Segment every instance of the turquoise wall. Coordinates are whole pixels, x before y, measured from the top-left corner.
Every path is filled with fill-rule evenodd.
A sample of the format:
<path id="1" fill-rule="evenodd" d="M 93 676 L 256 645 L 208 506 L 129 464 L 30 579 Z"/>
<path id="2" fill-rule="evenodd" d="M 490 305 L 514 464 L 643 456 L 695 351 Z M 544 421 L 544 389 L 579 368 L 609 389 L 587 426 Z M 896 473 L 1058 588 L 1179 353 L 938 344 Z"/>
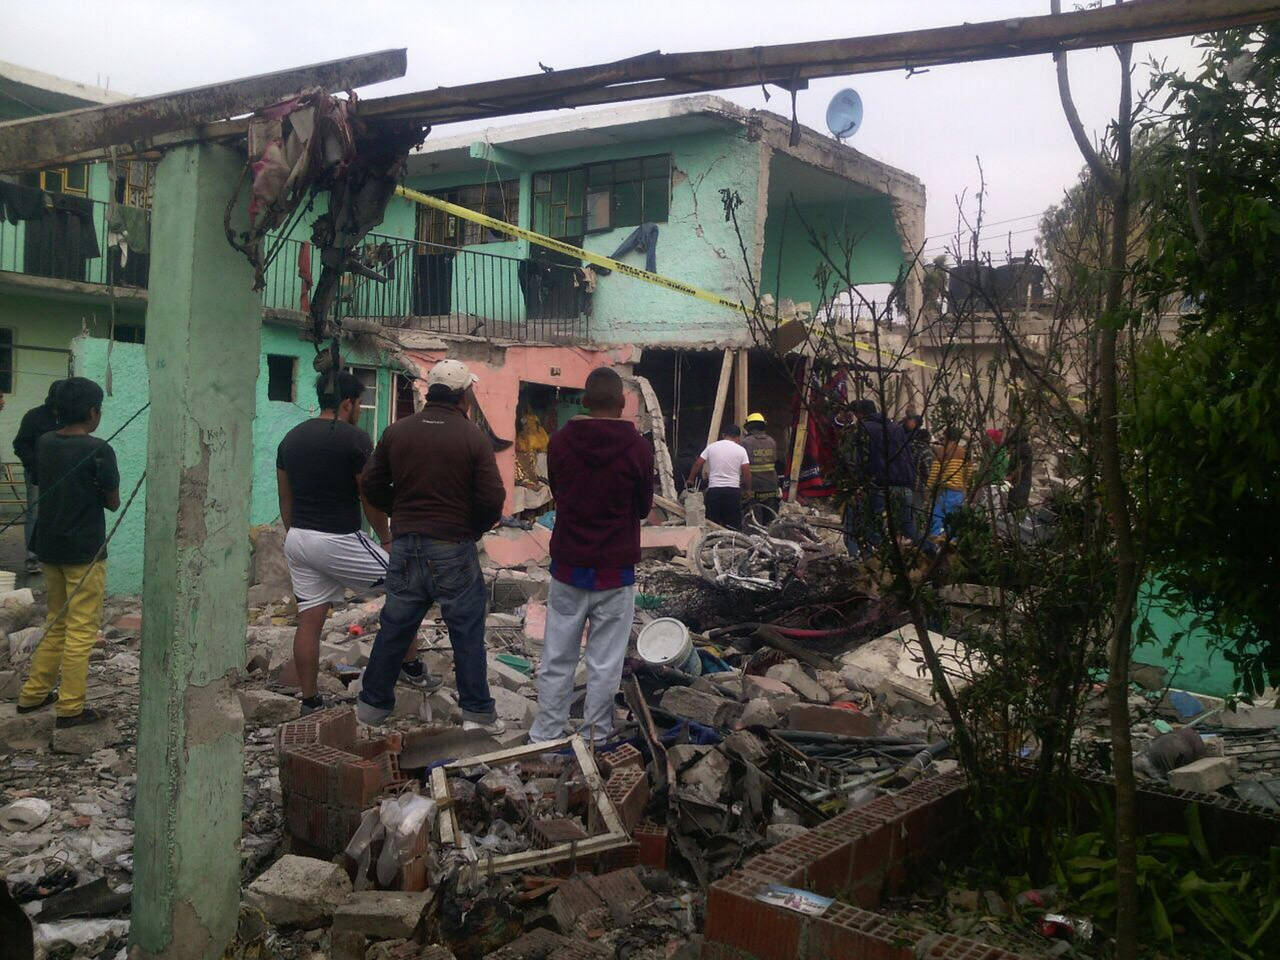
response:
<path id="1" fill-rule="evenodd" d="M 808 301 L 816 312 L 824 293 L 814 276 L 825 259 L 811 239 L 805 225 L 814 230 L 849 274 L 854 283 L 894 282 L 904 261 L 891 200 L 886 197 L 862 197 L 820 204 L 798 202 L 793 208 L 787 202 L 785 192 L 771 189 L 772 201 L 765 227 L 765 242 L 761 273 L 761 288 L 780 299 L 789 298 L 798 303 Z M 842 237 L 852 242 L 852 250 L 846 267 L 838 251 Z M 829 285 L 825 294 L 832 295 Z"/>
<path id="2" fill-rule="evenodd" d="M 1139 597 L 1139 619 L 1146 615 L 1157 639 L 1157 644 L 1140 644 L 1134 648 L 1133 659 L 1139 662 L 1163 666 L 1169 673 L 1171 687 L 1226 698 L 1234 693 L 1235 670 L 1220 651 L 1213 648 L 1209 633 L 1200 629 L 1191 629 L 1192 614 L 1181 615 L 1168 609 L 1152 598 L 1159 589 L 1159 581 L 1155 580 L 1145 586 Z M 1177 633 L 1184 634 L 1170 655 L 1165 655 L 1165 649 Z"/>
<path id="3" fill-rule="evenodd" d="M 279 516 L 275 470 L 275 451 L 286 431 L 316 413 L 312 344 L 299 340 L 297 329 L 264 323 L 256 389 L 256 413 L 253 426 L 253 482 L 251 517 L 253 524 L 271 522 Z M 96 435 L 106 439 L 149 399 L 145 345 L 116 343 L 109 358 L 114 393 L 104 402 L 103 421 Z M 107 587 L 110 593 L 137 593 L 141 591 L 145 482 L 132 508 L 128 511 L 109 547 Z M 112 441 L 120 467 L 122 500 L 127 498 L 145 466 L 148 413 L 143 413 Z M 71 343 L 76 374 L 105 385 L 108 363 L 107 340 L 79 336 Z M 294 401 L 272 401 L 267 399 L 267 354 L 296 356 Z M 379 436 L 389 419 L 392 375 L 386 367 L 378 367 L 377 430 Z M 350 363 L 378 366 L 379 358 L 346 353 Z M 108 517 L 109 528 L 118 515 Z"/>
<path id="4" fill-rule="evenodd" d="M 533 171 L 550 171 L 595 162 L 669 153 L 672 158 L 672 197 L 667 221 L 658 225 L 657 272 L 735 300 L 743 295 L 744 263 L 733 224 L 725 221 L 719 190 L 725 188 L 736 189 L 744 201 L 737 214 L 749 250 L 756 230 L 760 151 L 736 130 L 654 140 L 643 140 L 529 157 L 529 170 L 518 171 L 502 168 L 504 177 L 521 179 L 521 202 L 518 225 L 529 228 L 532 212 L 527 185 Z M 618 274 L 598 279 L 590 322 L 591 338 L 603 343 L 718 341 L 741 330 L 742 319 L 728 310 Z M 498 176 L 492 170 L 409 178 L 406 185 L 425 192 L 475 183 Z M 587 235 L 584 249 L 608 256 L 635 227 L 627 227 Z M 470 262 L 463 253 L 455 263 L 454 299 L 474 281 L 465 271 L 493 270 L 482 257 Z M 472 245 L 462 250 L 526 257 L 528 243 L 512 242 Z M 489 283 L 504 300 L 519 300 L 513 278 L 498 275 L 497 279 L 479 280 L 481 290 Z M 644 268 L 645 254 L 632 252 L 622 258 L 625 262 Z"/>
<path id="5" fill-rule="evenodd" d="M 44 402 L 50 383 L 68 375 L 71 341 L 87 329 L 91 336 L 105 337 L 110 328 L 109 307 L 102 303 L 91 304 L 0 291 L 0 327 L 12 330 L 15 348 L 14 360 L 13 392 L 6 395 L 4 409 L 0 413 L 0 437 L 4 445 L 0 458 L 9 463 L 17 462 L 11 444 L 25 411 Z M 123 323 L 141 324 L 144 313 L 141 305 L 120 302 L 117 307 L 117 321 Z"/>

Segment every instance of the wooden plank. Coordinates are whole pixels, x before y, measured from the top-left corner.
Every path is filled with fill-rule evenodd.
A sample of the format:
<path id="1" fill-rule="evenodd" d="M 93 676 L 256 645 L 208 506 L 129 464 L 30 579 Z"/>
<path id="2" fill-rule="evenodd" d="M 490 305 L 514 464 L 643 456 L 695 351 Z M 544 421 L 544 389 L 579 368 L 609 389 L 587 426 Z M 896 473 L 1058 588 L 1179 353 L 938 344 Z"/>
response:
<path id="1" fill-rule="evenodd" d="M 652 433 L 656 458 L 659 474 L 659 488 L 663 497 L 673 500 L 677 497 L 675 488 L 673 467 L 670 450 L 666 438 L 663 412 L 650 383 L 646 377 L 634 375 L 630 378 L 636 383 L 645 406 Z"/>
<path id="2" fill-rule="evenodd" d="M 749 412 L 748 408 L 749 400 L 748 365 L 749 355 L 745 348 L 736 351 L 734 379 L 734 411 L 735 422 L 741 426 L 745 425 L 745 421 Z"/>
<path id="3" fill-rule="evenodd" d="M 492 765 L 510 762 L 525 757 L 559 750 L 582 738 L 574 736 L 554 740 L 528 744 L 463 759 L 443 765 L 444 770 L 460 770 L 480 764 Z"/>
<path id="4" fill-rule="evenodd" d="M 606 826 L 609 834 L 626 836 L 627 832 L 612 802 L 605 792 L 603 780 L 599 773 L 593 757 L 581 737 L 573 737 L 574 753 L 581 768 L 600 815 Z"/>
<path id="5" fill-rule="evenodd" d="M 440 841 L 443 845 L 455 845 L 460 835 L 457 823 L 453 800 L 449 791 L 446 774 L 443 767 L 434 767 L 431 772 L 432 795 L 438 806 L 438 818 Z"/>
<path id="6" fill-rule="evenodd" d="M 721 422 L 725 409 L 730 379 L 730 374 L 733 358 L 733 352 L 730 348 L 724 351 L 719 377 L 714 407 L 708 433 L 707 446 L 719 438 Z"/>
<path id="7" fill-rule="evenodd" d="M 0 170 L 11 171 L 36 169 L 66 157 L 115 144 L 133 144 L 154 136 L 250 112 L 314 87 L 329 90 L 350 89 L 403 76 L 407 66 L 407 51 L 403 49 L 392 49 L 163 94 L 0 123 Z"/>
<path id="8" fill-rule="evenodd" d="M 809 357 L 804 357 L 801 367 L 802 387 L 802 401 L 799 412 L 789 467 L 789 487 L 788 498 L 795 503 L 799 497 L 798 483 L 807 436 L 808 410 L 806 405 L 809 394 Z"/>

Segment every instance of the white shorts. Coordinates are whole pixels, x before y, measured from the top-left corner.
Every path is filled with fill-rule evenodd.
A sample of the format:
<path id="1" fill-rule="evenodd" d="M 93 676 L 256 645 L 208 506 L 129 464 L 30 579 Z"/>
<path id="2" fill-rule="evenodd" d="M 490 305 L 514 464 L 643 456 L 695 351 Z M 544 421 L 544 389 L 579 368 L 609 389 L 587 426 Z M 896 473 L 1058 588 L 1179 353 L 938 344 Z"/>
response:
<path id="1" fill-rule="evenodd" d="M 362 592 L 384 584 L 389 558 L 386 552 L 362 532 L 336 534 L 292 527 L 285 537 L 284 550 L 299 611 L 343 599 L 346 589 Z"/>

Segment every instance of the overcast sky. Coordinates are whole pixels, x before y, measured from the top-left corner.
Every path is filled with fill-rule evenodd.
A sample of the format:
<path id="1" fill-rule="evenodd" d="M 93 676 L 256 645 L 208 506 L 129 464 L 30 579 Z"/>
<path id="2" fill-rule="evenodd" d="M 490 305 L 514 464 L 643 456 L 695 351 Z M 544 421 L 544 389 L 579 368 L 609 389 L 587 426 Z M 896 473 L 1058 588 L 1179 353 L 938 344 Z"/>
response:
<path id="1" fill-rule="evenodd" d="M 77 0 L 43 0 L 39 3 L 5 3 L 0 59 L 131 94 L 156 93 L 392 47 L 408 47 L 408 76 L 363 91 L 371 96 L 536 72 L 539 62 L 562 69 L 653 51 L 678 52 L 856 36 L 1045 13 L 1049 0 L 645 0 L 638 2 L 491 0 L 483 4 L 418 0 L 308 0 L 121 0 L 92 4 Z M 813 81 L 797 103 L 802 122 L 823 132 L 826 103 L 837 90 L 850 85 L 862 95 L 866 119 L 850 145 L 920 177 L 928 192 L 927 230 L 930 248 L 946 243 L 956 224 L 956 196 L 976 189 L 978 156 L 987 177 L 985 247 L 1003 251 L 1008 230 L 1015 253 L 1033 243 L 1036 218 L 1074 179 L 1082 163 L 1060 112 L 1051 57 L 1036 57 L 939 67 L 908 79 L 900 72 Z M 1111 49 L 1071 54 L 1073 86 L 1086 127 L 1100 134 L 1116 105 L 1118 68 Z M 1153 56 L 1188 67 L 1198 59 L 1188 39 L 1139 45 L 1134 60 L 1140 65 Z M 767 105 L 758 86 L 723 94 L 746 106 L 789 112 L 788 96 L 775 89 Z M 464 125 L 437 127 L 440 135 L 463 131 Z"/>

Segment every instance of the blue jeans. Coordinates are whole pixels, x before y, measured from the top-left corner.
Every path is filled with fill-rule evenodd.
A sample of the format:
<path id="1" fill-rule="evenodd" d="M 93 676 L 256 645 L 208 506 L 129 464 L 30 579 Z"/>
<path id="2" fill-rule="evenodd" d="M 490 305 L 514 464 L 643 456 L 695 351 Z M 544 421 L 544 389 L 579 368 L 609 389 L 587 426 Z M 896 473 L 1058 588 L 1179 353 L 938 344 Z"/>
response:
<path id="1" fill-rule="evenodd" d="M 964 495 L 962 491 L 944 488 L 937 493 L 935 500 L 930 531 L 930 536 L 938 536 L 944 532 L 944 522 L 948 515 L 963 506 L 964 500 Z"/>
<path id="2" fill-rule="evenodd" d="M 864 493 L 863 499 L 845 507 L 843 518 L 846 548 L 850 556 L 859 557 L 862 546 L 875 547 L 881 542 L 886 502 L 885 488 L 869 487 Z M 908 487 L 893 486 L 888 489 L 892 498 L 893 518 L 897 525 L 899 535 L 914 543 L 918 539 L 913 506 L 913 490 Z"/>
<path id="3" fill-rule="evenodd" d="M 486 594 L 475 542 L 455 543 L 433 539 L 421 534 L 403 534 L 394 539 L 385 581 L 386 598 L 380 617 L 380 624 L 363 677 L 359 699 L 376 710 L 389 712 L 395 705 L 395 687 L 402 663 L 431 604 L 438 599 L 454 653 L 454 667 L 463 719 L 491 724 L 496 718 L 494 701 L 488 687 L 485 641 Z"/>

